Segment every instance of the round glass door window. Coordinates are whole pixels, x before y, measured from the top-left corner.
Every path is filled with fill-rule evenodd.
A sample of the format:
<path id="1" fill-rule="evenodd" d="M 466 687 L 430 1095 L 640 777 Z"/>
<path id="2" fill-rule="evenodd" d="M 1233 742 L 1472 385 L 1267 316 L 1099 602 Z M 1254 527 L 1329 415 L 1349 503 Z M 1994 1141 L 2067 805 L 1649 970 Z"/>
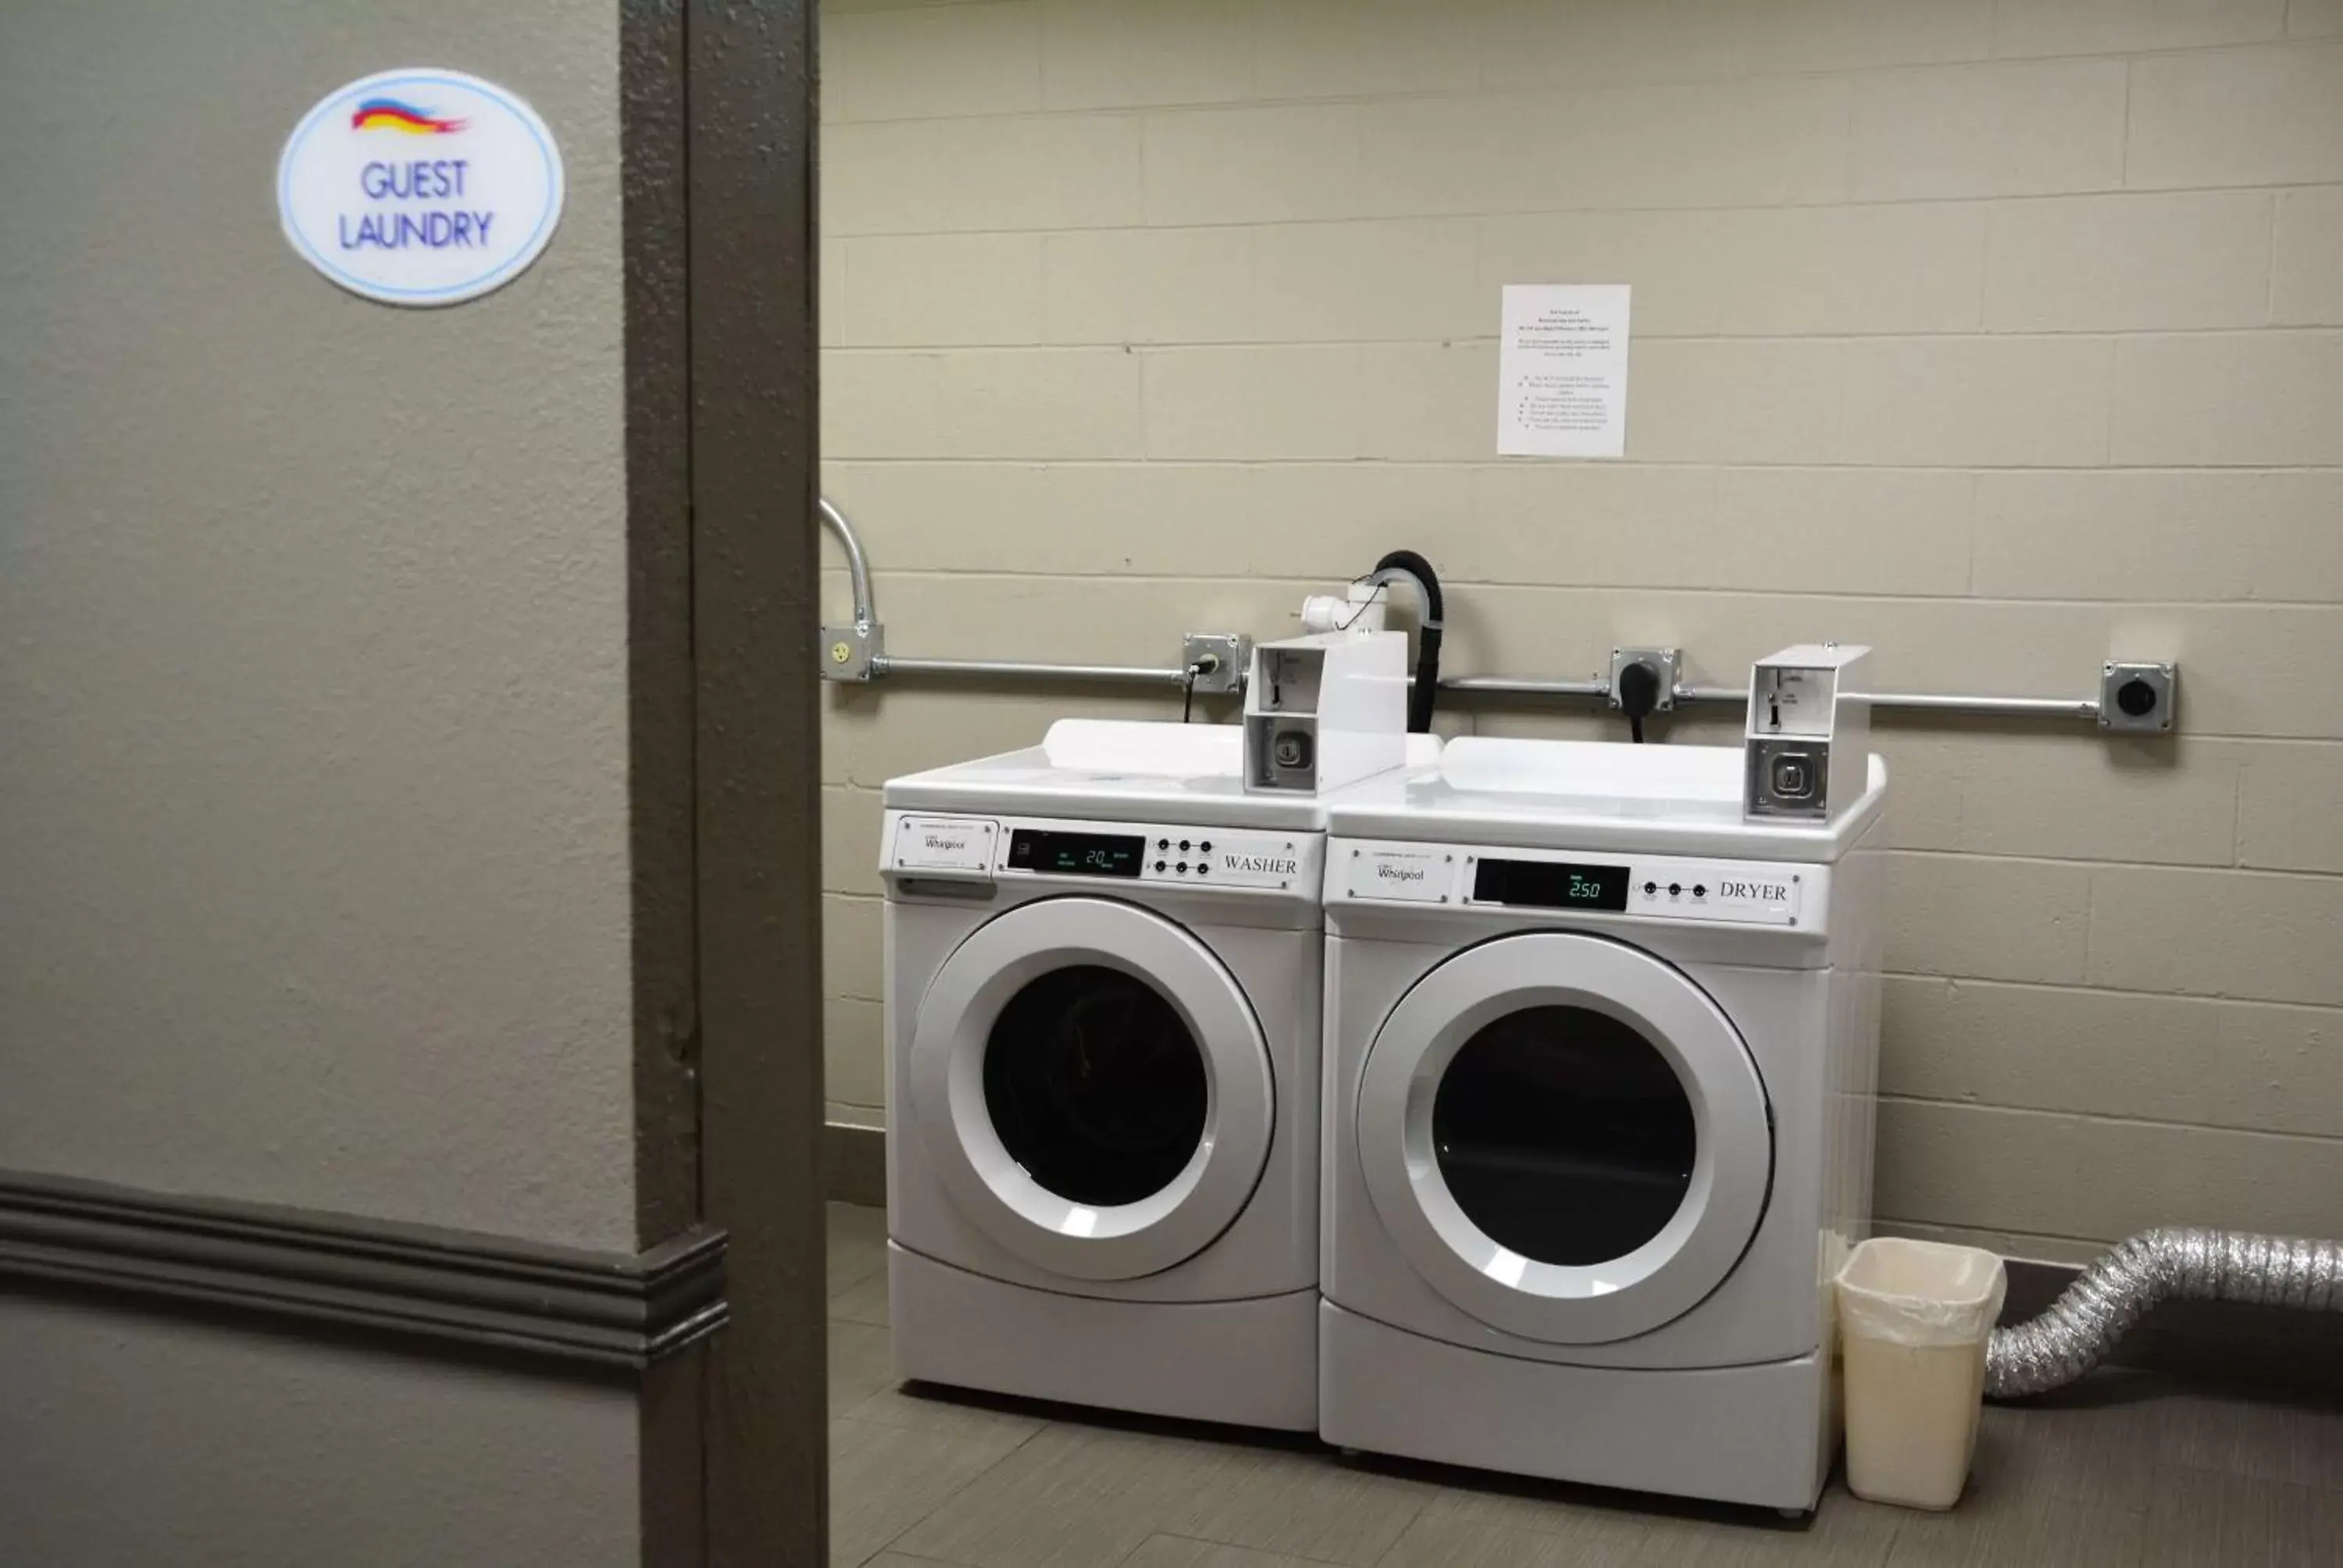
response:
<path id="1" fill-rule="evenodd" d="M 1459 1048 L 1441 1078 L 1433 1107 L 1433 1146 L 1442 1176 L 1461 1211 L 1496 1243 L 1536 1262 L 1579 1268 L 1624 1257 L 1655 1238 L 1677 1213 L 1692 1183 L 1697 1149 L 1694 1108 L 1670 1062 L 1633 1027 L 1610 1016 L 1575 1006 L 1546 1005 L 1514 1010 L 1483 1027 Z"/>
<path id="2" fill-rule="evenodd" d="M 1098 964 L 1052 969 L 1024 985 L 1001 1010 L 986 1042 L 982 1076 L 986 1108 L 1003 1149 L 1041 1188 L 1072 1202 L 1109 1208 L 1141 1201 L 1172 1184 L 1190 1164 L 1206 1131 L 1210 1100 L 1203 1052 L 1177 1011 L 1156 989 L 1131 974 Z"/>

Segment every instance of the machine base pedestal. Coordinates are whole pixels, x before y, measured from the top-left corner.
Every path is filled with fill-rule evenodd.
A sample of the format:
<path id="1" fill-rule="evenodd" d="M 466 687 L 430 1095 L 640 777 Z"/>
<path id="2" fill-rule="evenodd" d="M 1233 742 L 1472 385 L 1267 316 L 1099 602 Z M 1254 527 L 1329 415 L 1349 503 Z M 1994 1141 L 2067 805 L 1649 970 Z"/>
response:
<path id="1" fill-rule="evenodd" d="M 1313 1431 L 1317 1418 L 1317 1294 L 1314 1290 L 1231 1302 L 1154 1303 L 1075 1296 L 1004 1282 L 944 1264 L 889 1243 L 890 1314 L 896 1370 L 902 1377 L 1029 1397 L 1166 1416 L 1295 1431 Z"/>
<path id="2" fill-rule="evenodd" d="M 1567 1365 L 1483 1353 L 1395 1329 L 1327 1302 L 1321 1309 L 1320 1432 L 1330 1444 L 1507 1473 L 1801 1512 L 1815 1508 L 1828 1472 L 1831 1444 L 1828 1364 L 1818 1355 L 1751 1366 L 1683 1370 L 1617 1369 Z"/>

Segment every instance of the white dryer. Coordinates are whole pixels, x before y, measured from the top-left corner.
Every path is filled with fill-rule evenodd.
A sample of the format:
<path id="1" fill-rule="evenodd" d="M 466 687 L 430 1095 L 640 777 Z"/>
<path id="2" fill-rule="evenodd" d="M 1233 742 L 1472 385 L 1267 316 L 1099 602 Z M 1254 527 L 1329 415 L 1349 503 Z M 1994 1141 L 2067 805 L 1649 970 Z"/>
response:
<path id="1" fill-rule="evenodd" d="M 1742 749 L 1462 739 L 1433 768 L 1360 786 L 1331 803 L 1327 872 L 1328 1043 L 1320 1432 L 1342 1446 L 1605 1485 L 1805 1511 L 1815 1503 L 1835 1449 L 1831 1276 L 1868 1223 L 1881 944 L 1875 837 L 1886 778 L 1875 756 L 1861 797 L 1823 823 L 1745 825 Z"/>
<path id="2" fill-rule="evenodd" d="M 1297 1430 L 1315 1427 L 1323 800 L 1309 794 L 1246 792 L 1237 728 L 1066 720 L 1040 747 L 889 782 L 885 827 L 890 1304 L 896 1366 L 905 1377 L 1141 1412 Z"/>

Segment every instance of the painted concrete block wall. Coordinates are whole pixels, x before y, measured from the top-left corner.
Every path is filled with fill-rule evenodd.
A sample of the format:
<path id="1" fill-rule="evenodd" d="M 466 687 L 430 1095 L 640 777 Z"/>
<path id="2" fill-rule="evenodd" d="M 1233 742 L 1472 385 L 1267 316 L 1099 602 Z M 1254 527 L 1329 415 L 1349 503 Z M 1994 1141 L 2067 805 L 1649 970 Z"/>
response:
<path id="1" fill-rule="evenodd" d="M 2056 1258 L 2160 1221 L 2334 1233 L 2343 1221 L 2343 25 L 2308 0 L 1960 0 L 1887 6 L 1815 1 L 1047 0 L 903 7 L 864 1 L 825 15 L 825 482 L 864 527 L 891 643 L 902 651 L 1168 662 L 1185 627 L 1279 632 L 1302 594 L 1412 545 L 1448 582 L 1451 671 L 1588 675 L 1619 640 L 1680 642 L 1696 679 L 1728 683 L 1773 646 L 1823 637 L 1874 642 L 1887 686 L 2065 695 L 2090 690 L 2109 654 L 2185 662 L 2182 738 L 2113 744 L 2077 729 L 1893 724 L 1881 739 L 1897 779 L 1878 1204 L 1890 1224 Z M 828 756 L 831 1114 L 868 1123 L 882 1113 L 874 790 L 891 773 L 1031 741 L 1053 712 L 1176 713 L 1167 700 L 955 696 L 901 688 L 832 698 Z M 1499 285 L 1579 280 L 1635 287 L 1627 460 L 1613 465 L 1497 461 L 1492 426 Z M 1451 722 L 1496 734 L 1601 734 L 1577 715 L 1484 708 Z M 1732 741 L 1730 727 L 1678 723 L 1675 739 Z"/>
<path id="2" fill-rule="evenodd" d="M 523 1568 L 597 1568 L 640 1562 L 636 1399 L 627 1383 L 568 1382 L 399 1353 L 0 1296 L 0 1451 L 9 1457 L 0 1496 L 0 1557 L 41 1568 L 108 1568 L 144 1563 L 441 1565 L 470 1563 Z"/>
<path id="3" fill-rule="evenodd" d="M 0 1165 L 631 1251 L 633 1237 L 625 685 L 626 612 L 616 6 L 499 7 L 409 0 L 344 14 L 280 0 L 192 6 L 157 3 L 7 6 L 0 25 Z M 458 65 L 501 81 L 534 103 L 564 146 L 568 214 L 539 265 L 498 295 L 447 311 L 397 311 L 341 293 L 300 262 L 280 236 L 270 187 L 282 138 L 317 97 L 357 75 L 407 64 Z"/>

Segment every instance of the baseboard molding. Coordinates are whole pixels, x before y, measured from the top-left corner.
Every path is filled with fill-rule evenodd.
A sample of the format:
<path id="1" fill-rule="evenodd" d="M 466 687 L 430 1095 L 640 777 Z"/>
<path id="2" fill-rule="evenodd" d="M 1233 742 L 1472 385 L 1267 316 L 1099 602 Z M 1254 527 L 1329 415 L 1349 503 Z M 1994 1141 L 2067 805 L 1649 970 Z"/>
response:
<path id="1" fill-rule="evenodd" d="M 490 1346 L 580 1365 L 639 1369 L 714 1333 L 726 1321 L 723 1231 L 695 1231 L 639 1253 L 598 1252 L 386 1221 L 129 1189 L 65 1178 L 0 1171 L 0 1282 L 68 1288 L 149 1305 L 184 1304 L 473 1346 Z"/>
<path id="2" fill-rule="evenodd" d="M 886 1174 L 885 1133 L 883 1130 L 831 1122 L 825 1125 L 824 1164 L 824 1191 L 829 1200 L 880 1207 L 886 1206 Z"/>

